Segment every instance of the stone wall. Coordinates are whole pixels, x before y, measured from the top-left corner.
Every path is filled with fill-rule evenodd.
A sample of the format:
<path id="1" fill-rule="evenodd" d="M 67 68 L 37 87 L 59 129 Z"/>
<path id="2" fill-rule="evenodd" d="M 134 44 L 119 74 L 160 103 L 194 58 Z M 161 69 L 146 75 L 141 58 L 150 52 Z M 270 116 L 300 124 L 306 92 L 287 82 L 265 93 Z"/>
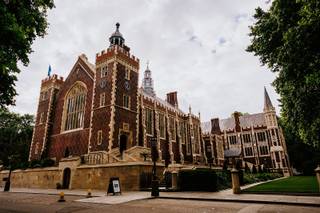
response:
<path id="1" fill-rule="evenodd" d="M 143 172 L 152 172 L 152 163 L 128 163 L 124 164 L 116 163 L 118 164 L 96 165 L 89 166 L 85 165 L 79 166 L 74 169 L 71 169 L 70 189 L 88 189 L 107 190 L 110 177 L 119 177 L 122 191 L 131 191 L 140 189 L 140 174 Z M 56 167 L 52 167 L 48 168 L 20 170 L 13 171 L 11 177 L 11 187 L 28 188 L 56 188 L 56 183 L 62 183 L 63 169 Z M 3 178 L 8 176 L 8 171 L 0 171 L 0 186 L 4 186 Z M 164 165 L 159 165 L 157 168 L 157 173 L 160 178 L 164 169 Z"/>
<path id="2" fill-rule="evenodd" d="M 56 188 L 56 183 L 60 182 L 61 180 L 62 174 L 57 167 L 48 167 L 50 168 L 45 168 L 21 170 L 16 170 L 12 172 L 11 177 L 11 186 L 13 187 L 24 188 Z M 1 179 L 0 186 L 2 186 L 3 187 L 5 182 L 1 181 L 4 177 L 8 177 L 9 172 L 7 171 L 1 171 L 0 174 L 0 181 Z"/>

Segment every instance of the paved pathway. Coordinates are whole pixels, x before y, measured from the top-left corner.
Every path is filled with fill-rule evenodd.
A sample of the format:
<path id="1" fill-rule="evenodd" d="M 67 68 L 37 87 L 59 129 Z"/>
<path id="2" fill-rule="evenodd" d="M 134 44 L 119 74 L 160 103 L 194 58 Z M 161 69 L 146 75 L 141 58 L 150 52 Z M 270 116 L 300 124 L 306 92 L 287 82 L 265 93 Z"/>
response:
<path id="1" fill-rule="evenodd" d="M 201 200 L 206 201 L 236 202 L 255 203 L 285 204 L 313 206 L 320 207 L 320 196 L 292 196 L 286 195 L 244 194 L 236 195 L 232 193 L 232 190 L 225 190 L 218 192 L 160 192 L 160 198 L 171 199 Z M 79 202 L 93 203 L 116 204 L 123 203 L 131 201 L 151 198 L 150 192 L 143 192 L 139 191 L 129 192 L 123 192 L 122 195 L 116 196 L 106 196 L 106 191 L 101 191 L 93 190 L 92 193 L 93 198 L 79 199 Z M 67 190 L 45 189 L 14 188 L 11 188 L 11 192 L 31 193 L 44 194 L 51 194 L 58 195 L 62 191 L 67 195 L 74 195 L 85 196 L 88 192 L 85 190 Z M 1 192 L 4 188 L 0 188 Z"/>
<path id="2" fill-rule="evenodd" d="M 113 196 L 113 195 L 97 197 L 83 199 L 75 200 L 78 202 L 92 203 L 109 204 L 116 204 L 125 203 L 127 202 L 139 200 L 152 198 L 150 194 L 150 192 L 124 192 L 120 195 L 117 195 Z"/>

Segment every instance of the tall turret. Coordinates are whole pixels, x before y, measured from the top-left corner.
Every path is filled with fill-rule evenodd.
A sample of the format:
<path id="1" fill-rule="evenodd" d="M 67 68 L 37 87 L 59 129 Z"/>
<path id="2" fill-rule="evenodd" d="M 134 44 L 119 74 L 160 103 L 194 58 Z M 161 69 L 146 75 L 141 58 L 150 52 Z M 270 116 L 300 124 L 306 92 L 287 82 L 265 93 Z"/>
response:
<path id="1" fill-rule="evenodd" d="M 115 152 L 121 152 L 137 144 L 137 133 L 138 107 L 138 90 L 139 68 L 139 59 L 130 53 L 130 48 L 125 45 L 125 39 L 119 30 L 120 24 L 117 22 L 115 32 L 113 32 L 109 38 L 110 44 L 108 48 L 96 54 L 96 60 L 95 64 L 96 68 L 93 106 L 91 130 L 89 142 L 89 152 L 100 151 Z"/>
<path id="2" fill-rule="evenodd" d="M 143 77 L 142 87 L 144 91 L 148 94 L 152 96 L 155 96 L 154 87 L 153 78 L 152 80 L 151 74 L 151 70 L 149 68 L 149 63 L 147 63 L 147 67 L 144 73 L 144 79 Z"/>
<path id="3" fill-rule="evenodd" d="M 273 106 L 267 91 L 265 87 L 264 89 L 264 115 L 267 127 L 267 133 L 270 149 L 270 153 L 273 165 L 273 169 L 274 168 L 282 169 L 285 174 L 290 172 L 289 171 L 289 165 L 288 156 L 286 155 L 285 144 L 284 138 L 281 138 L 281 130 L 279 126 L 278 125 L 276 113 L 274 106 Z"/>
<path id="4" fill-rule="evenodd" d="M 41 85 L 40 94 L 35 124 L 33 132 L 32 140 L 29 155 L 29 160 L 34 160 L 39 159 L 42 157 L 46 157 L 46 151 L 52 124 L 52 115 L 55 103 L 55 98 L 56 94 L 60 89 L 60 88 L 64 82 L 63 78 L 59 77 L 55 74 L 42 80 Z"/>

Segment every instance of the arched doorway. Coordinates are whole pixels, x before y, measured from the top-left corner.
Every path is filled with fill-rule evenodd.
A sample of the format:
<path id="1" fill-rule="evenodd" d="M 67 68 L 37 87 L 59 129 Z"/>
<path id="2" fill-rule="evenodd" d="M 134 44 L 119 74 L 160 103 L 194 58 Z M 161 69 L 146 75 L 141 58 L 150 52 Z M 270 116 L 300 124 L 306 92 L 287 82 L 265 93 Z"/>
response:
<path id="1" fill-rule="evenodd" d="M 127 135 L 123 134 L 121 135 L 120 135 L 119 150 L 122 157 L 123 152 L 127 149 L 127 137 L 128 139 Z"/>
<path id="2" fill-rule="evenodd" d="M 65 168 L 63 172 L 63 181 L 62 188 L 64 189 L 68 189 L 70 184 L 71 169 L 69 168 Z"/>

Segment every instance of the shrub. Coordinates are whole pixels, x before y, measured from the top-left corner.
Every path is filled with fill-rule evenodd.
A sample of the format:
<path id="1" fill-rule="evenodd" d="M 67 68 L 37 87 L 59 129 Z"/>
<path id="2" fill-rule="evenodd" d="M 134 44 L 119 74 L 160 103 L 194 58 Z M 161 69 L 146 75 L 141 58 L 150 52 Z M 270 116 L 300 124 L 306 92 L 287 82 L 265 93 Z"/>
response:
<path id="1" fill-rule="evenodd" d="M 240 185 L 244 185 L 244 172 L 241 168 L 239 171 L 239 181 Z"/>
<path id="2" fill-rule="evenodd" d="M 196 169 L 194 170 L 183 170 L 179 171 L 179 182 L 180 190 L 185 191 L 217 191 L 217 176 L 215 172 L 213 170 L 209 169 Z"/>
<path id="3" fill-rule="evenodd" d="M 245 172 L 249 173 L 250 171 L 250 169 L 247 163 L 245 163 Z"/>
<path id="4" fill-rule="evenodd" d="M 257 173 L 257 170 L 255 165 L 253 165 L 252 169 L 252 173 L 255 174 Z"/>
<path id="5" fill-rule="evenodd" d="M 44 167 L 49 167 L 54 166 L 55 162 L 55 161 L 49 158 L 47 158 L 42 160 L 41 161 L 41 166 Z"/>
<path id="6" fill-rule="evenodd" d="M 229 188 L 231 188 L 231 172 L 228 170 L 223 170 L 221 171 L 216 171 L 217 179 L 217 190 L 223 190 Z"/>
<path id="7" fill-rule="evenodd" d="M 151 187 L 152 179 L 152 173 L 148 172 L 149 173 L 143 172 L 141 173 L 140 174 L 140 189 L 144 189 L 149 188 Z"/>
<path id="8" fill-rule="evenodd" d="M 29 167 L 32 168 L 41 167 L 40 164 L 41 166 L 41 161 L 39 160 L 33 160 L 29 163 Z"/>
<path id="9" fill-rule="evenodd" d="M 61 183 L 57 182 L 59 183 L 56 183 L 56 189 L 62 189 L 62 187 Z"/>
<path id="10" fill-rule="evenodd" d="M 282 177 L 282 174 L 278 173 L 256 173 L 258 174 L 245 173 L 244 176 L 244 184 L 249 184 L 257 182 L 271 180 L 273 179 Z"/>

